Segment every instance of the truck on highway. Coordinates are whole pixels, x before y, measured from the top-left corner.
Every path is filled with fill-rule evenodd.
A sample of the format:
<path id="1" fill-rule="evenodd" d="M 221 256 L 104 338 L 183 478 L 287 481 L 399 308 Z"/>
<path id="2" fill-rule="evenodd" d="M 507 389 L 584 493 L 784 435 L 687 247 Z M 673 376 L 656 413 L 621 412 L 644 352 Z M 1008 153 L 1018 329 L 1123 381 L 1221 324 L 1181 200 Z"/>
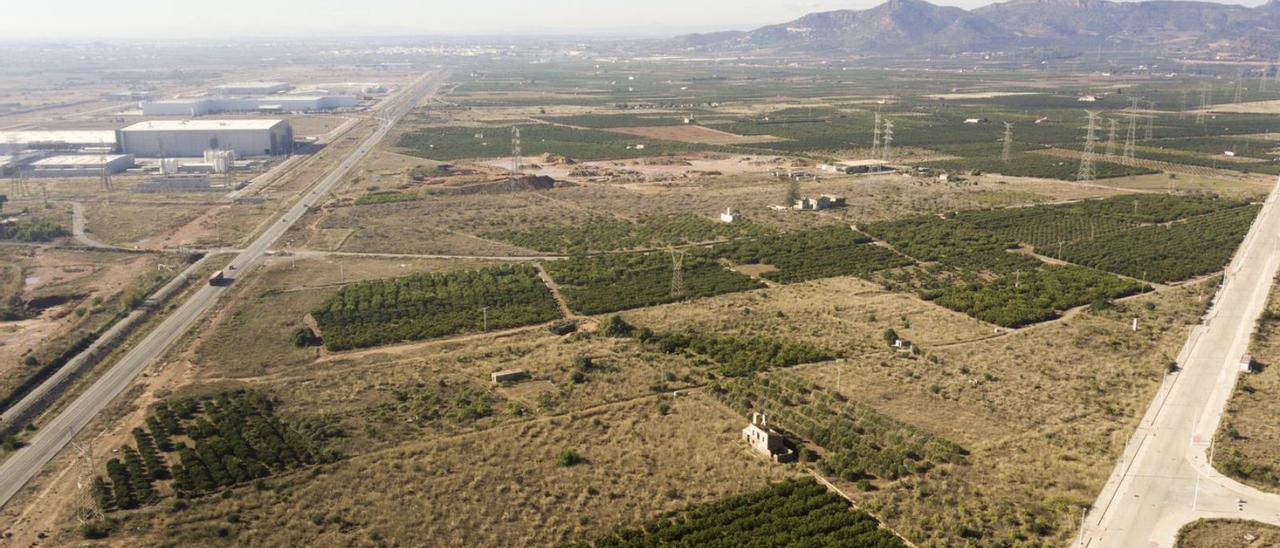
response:
<path id="1" fill-rule="evenodd" d="M 211 286 L 218 286 L 225 285 L 228 281 L 223 270 L 219 270 L 210 275 L 208 279 L 208 284 Z"/>

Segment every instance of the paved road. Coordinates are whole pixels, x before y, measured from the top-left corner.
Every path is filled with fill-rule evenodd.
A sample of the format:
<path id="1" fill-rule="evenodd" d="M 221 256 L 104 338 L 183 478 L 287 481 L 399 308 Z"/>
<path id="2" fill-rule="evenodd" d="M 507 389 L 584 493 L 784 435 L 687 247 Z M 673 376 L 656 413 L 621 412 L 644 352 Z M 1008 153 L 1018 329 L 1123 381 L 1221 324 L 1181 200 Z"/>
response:
<path id="1" fill-rule="evenodd" d="M 1228 269 L 1206 323 L 1196 327 L 1179 357 L 1180 372 L 1168 377 L 1128 444 L 1124 455 L 1088 515 L 1078 544 L 1089 547 L 1160 548 L 1173 546 L 1178 529 L 1197 518 L 1226 517 L 1248 519 L 1280 525 L 1280 496 L 1258 491 L 1227 478 L 1213 469 L 1207 458 L 1211 443 L 1238 376 L 1240 359 L 1247 351 L 1250 338 L 1280 264 L 1280 213 L 1275 202 L 1280 201 L 1280 179 Z"/>
<path id="2" fill-rule="evenodd" d="M 28 445 L 10 456 L 0 467 L 0 507 L 8 503 L 17 492 L 105 407 L 128 386 L 145 367 L 161 356 L 166 349 L 188 331 L 227 288 L 206 285 L 200 288 L 78 397 L 39 430 L 31 439 Z M 318 200 L 332 190 L 352 168 L 372 150 L 398 120 L 442 83 L 442 76 L 425 75 L 401 94 L 398 100 L 388 103 L 377 112 L 378 130 L 364 141 L 332 171 L 302 197 L 245 249 L 232 260 L 227 268 L 228 278 L 232 280 L 259 260 L 270 247 Z"/>

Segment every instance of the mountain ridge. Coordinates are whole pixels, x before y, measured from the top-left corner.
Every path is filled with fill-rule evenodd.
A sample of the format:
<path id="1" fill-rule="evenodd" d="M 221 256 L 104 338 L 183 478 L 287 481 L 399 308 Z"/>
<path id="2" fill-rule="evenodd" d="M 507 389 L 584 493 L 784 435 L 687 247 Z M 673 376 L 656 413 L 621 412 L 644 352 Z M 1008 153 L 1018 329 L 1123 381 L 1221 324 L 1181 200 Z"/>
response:
<path id="1" fill-rule="evenodd" d="M 1155 48 L 1170 45 L 1186 48 L 1232 47 L 1254 50 L 1280 51 L 1280 0 L 1254 7 L 1185 0 L 1151 0 L 1139 2 L 1117 2 L 1109 0 L 1010 0 L 970 10 L 933 4 L 925 0 L 891 0 L 864 10 L 843 9 L 810 13 L 788 22 L 764 26 L 754 30 L 684 35 L 670 42 L 676 48 L 712 51 L 774 50 L 788 52 L 841 53 L 873 55 L 905 53 L 954 53 L 1027 47 L 1062 46 L 1092 47 L 1108 41 L 1136 42 Z"/>

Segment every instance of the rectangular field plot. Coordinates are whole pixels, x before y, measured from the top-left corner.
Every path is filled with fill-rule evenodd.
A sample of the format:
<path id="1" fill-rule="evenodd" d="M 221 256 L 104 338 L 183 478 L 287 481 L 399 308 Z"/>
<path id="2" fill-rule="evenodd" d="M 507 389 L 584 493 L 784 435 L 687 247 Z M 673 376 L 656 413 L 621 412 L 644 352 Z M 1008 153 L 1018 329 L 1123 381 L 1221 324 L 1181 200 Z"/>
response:
<path id="1" fill-rule="evenodd" d="M 1163 223 L 1242 206 L 1245 202 L 1205 197 L 1192 197 L 1157 194 L 1144 194 L 1064 204 L 1019 208 L 960 212 L 954 219 L 973 228 L 991 232 L 1007 240 L 1015 241 L 1041 248 L 1093 238 L 1150 223 Z"/>
<path id="2" fill-rule="evenodd" d="M 755 289 L 762 286 L 745 275 L 727 270 L 701 252 L 694 250 L 684 258 L 682 272 L 684 291 L 683 295 L 674 295 L 672 289 L 673 267 L 672 259 L 667 253 L 621 254 L 581 257 L 545 263 L 548 273 L 562 286 L 561 293 L 574 311 L 584 314 L 597 314 L 656 305 L 688 299 Z"/>
<path id="3" fill-rule="evenodd" d="M 581 161 L 638 158 L 702 150 L 694 145 L 648 139 L 597 130 L 573 128 L 548 124 L 519 125 L 524 155 L 561 154 Z M 430 127 L 408 132 L 401 136 L 398 146 L 408 150 L 409 154 L 434 160 L 449 161 L 464 159 L 504 157 L 510 155 L 512 131 L 510 127 L 477 128 L 473 127 Z"/>
<path id="4" fill-rule="evenodd" d="M 489 328 L 505 328 L 546 322 L 561 316 L 550 291 L 540 279 L 535 268 L 523 264 L 449 274 L 422 274 L 401 278 L 363 282 L 345 286 L 312 313 L 321 331 L 326 348 L 332 351 L 362 348 L 403 341 L 427 339 L 483 329 L 486 315 Z"/>
<path id="5" fill-rule="evenodd" d="M 1033 153 L 1019 153 L 1013 155 L 1009 163 L 1005 163 L 997 156 L 977 157 L 921 163 L 921 166 L 950 171 L 970 171 L 975 170 L 986 173 L 995 173 L 1010 177 L 1034 177 L 1074 181 L 1078 172 L 1079 162 L 1057 157 Z M 1156 172 L 1148 168 L 1129 166 L 1103 161 L 1095 161 L 1097 178 L 1108 178 L 1148 174 Z"/>
<path id="6" fill-rule="evenodd" d="M 569 225 L 553 225 L 517 231 L 511 230 L 487 233 L 484 237 L 543 252 L 558 252 L 581 253 L 620 250 L 704 242 L 766 234 L 771 231 L 764 226 L 747 223 L 726 224 L 693 214 L 674 214 L 641 218 L 636 221 L 606 218 L 599 218 Z"/>
<path id="7" fill-rule="evenodd" d="M 822 229 L 768 236 L 753 240 L 745 240 L 717 246 L 715 254 L 741 264 L 767 264 L 780 270 L 761 274 L 765 278 L 782 283 L 790 283 L 846 275 L 864 275 L 875 271 L 909 265 L 912 261 L 886 248 L 870 244 L 870 239 L 845 227 L 833 227 Z"/>
<path id="8" fill-rule="evenodd" d="M 1078 242 L 1062 248 L 1062 258 L 1068 261 L 1141 279 L 1161 283 L 1183 280 L 1222 269 L 1232 257 L 1251 226 L 1261 206 L 1246 206 L 1203 215 L 1172 223 L 1147 226 L 1100 236 L 1091 240 Z"/>
<path id="9" fill-rule="evenodd" d="M 1018 327 L 1058 318 L 1062 311 L 1099 301 L 1106 301 L 1139 293 L 1150 289 L 1143 284 L 1101 271 L 1074 266 L 1045 266 L 1041 269 L 1001 276 L 993 281 L 966 284 L 924 293 L 923 297 L 945 307 L 1003 327 Z"/>
<path id="10" fill-rule="evenodd" d="M 875 519 L 866 513 L 853 510 L 848 502 L 811 479 L 789 480 L 757 492 L 733 497 L 711 504 L 695 507 L 685 512 L 647 524 L 638 530 L 622 530 L 589 543 L 577 544 L 574 548 L 599 547 L 642 547 L 662 545 L 716 547 L 759 546 L 837 546 L 891 548 L 906 546 L 901 540 L 886 529 L 881 529 Z"/>

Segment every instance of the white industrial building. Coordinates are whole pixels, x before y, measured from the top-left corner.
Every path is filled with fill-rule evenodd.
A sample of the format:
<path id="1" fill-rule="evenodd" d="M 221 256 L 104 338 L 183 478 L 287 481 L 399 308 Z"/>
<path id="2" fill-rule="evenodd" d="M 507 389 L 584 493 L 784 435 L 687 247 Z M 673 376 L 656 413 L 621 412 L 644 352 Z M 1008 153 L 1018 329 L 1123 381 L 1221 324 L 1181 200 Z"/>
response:
<path id="1" fill-rule="evenodd" d="M 350 94 L 361 95 L 368 94 L 383 93 L 387 91 L 386 87 L 382 84 L 369 82 L 332 82 L 330 83 L 320 83 L 308 86 L 303 90 L 297 91 L 300 93 L 314 93 L 327 92 L 327 94 Z"/>
<path id="2" fill-rule="evenodd" d="M 243 96 L 268 95 L 286 92 L 294 88 L 289 83 L 282 82 L 254 81 L 252 82 L 240 82 L 223 84 L 210 88 L 210 93 L 217 95 L 239 95 Z"/>
<path id="3" fill-rule="evenodd" d="M 35 177 L 72 177 L 99 176 L 105 170 L 112 174 L 123 172 L 134 165 L 134 159 L 132 155 L 108 154 L 110 155 L 70 155 L 54 156 L 38 160 L 30 164 L 24 171 L 27 175 Z"/>
<path id="4" fill-rule="evenodd" d="M 116 133 L 110 130 L 64 131 L 28 130 L 24 131 L 0 131 L 0 154 L 10 154 L 16 151 L 29 151 L 36 150 L 69 152 L 90 149 L 114 149 L 116 145 Z"/>
<path id="5" fill-rule="evenodd" d="M 306 112 L 321 111 L 356 107 L 359 103 L 359 99 L 353 96 L 321 95 L 276 95 L 278 96 L 238 98 L 234 97 L 209 97 L 174 99 L 145 102 L 140 105 L 144 116 L 174 116 L 193 117 L 232 112 Z"/>
<path id="6" fill-rule="evenodd" d="M 206 150 L 232 150 L 239 157 L 274 156 L 291 154 L 294 142 L 292 129 L 287 121 L 275 119 L 265 120 L 207 120 L 153 121 L 141 122 L 116 131 L 120 152 L 141 157 L 203 157 Z"/>

